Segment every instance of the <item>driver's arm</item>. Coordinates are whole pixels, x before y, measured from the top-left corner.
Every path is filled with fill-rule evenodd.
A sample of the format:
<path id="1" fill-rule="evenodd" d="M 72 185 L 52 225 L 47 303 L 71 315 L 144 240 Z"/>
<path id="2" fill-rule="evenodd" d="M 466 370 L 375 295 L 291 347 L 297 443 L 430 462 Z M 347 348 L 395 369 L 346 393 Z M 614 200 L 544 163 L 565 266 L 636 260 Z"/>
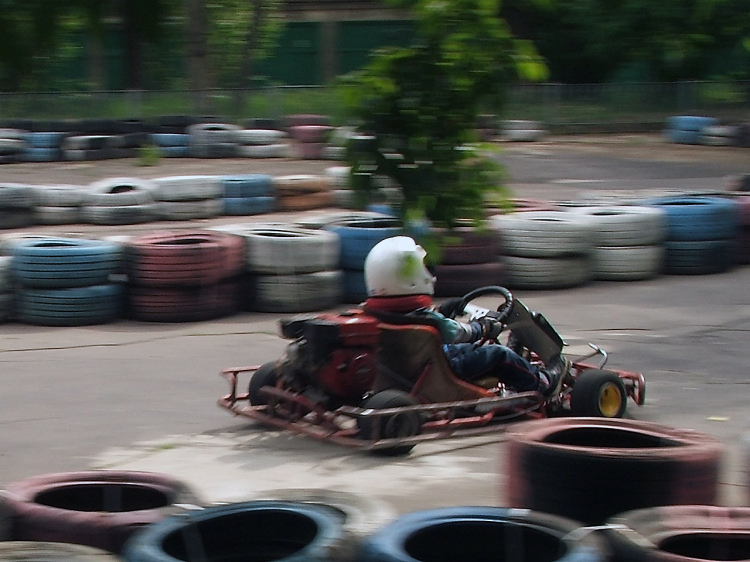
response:
<path id="1" fill-rule="evenodd" d="M 479 322 L 475 321 L 468 323 L 463 323 L 446 317 L 434 310 L 428 309 L 423 312 L 434 322 L 440 333 L 444 343 L 460 343 L 473 342 L 477 341 L 483 337 L 483 331 L 482 326 Z"/>

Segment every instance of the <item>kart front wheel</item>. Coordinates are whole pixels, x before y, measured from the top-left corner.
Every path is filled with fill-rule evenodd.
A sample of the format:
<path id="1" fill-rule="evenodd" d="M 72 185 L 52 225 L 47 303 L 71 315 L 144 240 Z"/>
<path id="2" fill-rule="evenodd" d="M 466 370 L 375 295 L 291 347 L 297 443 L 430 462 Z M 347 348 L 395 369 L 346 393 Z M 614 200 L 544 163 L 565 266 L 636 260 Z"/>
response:
<path id="1" fill-rule="evenodd" d="M 572 391 L 570 404 L 571 414 L 575 416 L 588 417 L 621 418 L 625 413 L 627 402 L 627 393 L 623 382 L 617 374 L 611 371 L 594 369 L 589 369 L 580 374 L 575 381 Z"/>
<path id="2" fill-rule="evenodd" d="M 422 424 L 421 416 L 416 412 L 411 412 L 399 412 L 391 415 L 358 417 L 357 421 L 360 437 L 369 440 L 403 438 L 421 434 Z M 376 393 L 362 403 L 361 407 L 365 409 L 383 409 L 398 408 L 418 405 L 418 401 L 406 392 L 388 389 Z M 379 448 L 374 450 L 376 454 L 391 456 L 405 455 L 415 447 L 414 442 L 385 448 Z"/>
<path id="3" fill-rule="evenodd" d="M 275 387 L 278 380 L 278 376 L 275 362 L 269 362 L 260 366 L 252 375 L 249 382 L 248 393 L 249 403 L 254 406 L 259 406 L 268 404 L 268 399 L 265 395 L 261 393 L 261 388 L 268 386 Z"/>

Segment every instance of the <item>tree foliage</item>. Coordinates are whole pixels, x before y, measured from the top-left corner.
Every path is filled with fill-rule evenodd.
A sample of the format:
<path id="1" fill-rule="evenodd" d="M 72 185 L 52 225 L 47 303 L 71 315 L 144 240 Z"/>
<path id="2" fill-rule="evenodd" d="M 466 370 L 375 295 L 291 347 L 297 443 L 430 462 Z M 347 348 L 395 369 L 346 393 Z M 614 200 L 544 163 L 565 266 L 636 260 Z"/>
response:
<path id="1" fill-rule="evenodd" d="M 504 21 L 498 17 L 497 0 L 399 0 L 397 6 L 411 9 L 417 22 L 417 32 L 412 46 L 383 49 L 367 67 L 345 79 L 346 92 L 354 113 L 361 121 L 360 129 L 372 139 L 356 145 L 351 153 L 352 175 L 356 187 L 365 192 L 373 190 L 374 178 L 380 175 L 388 176 L 400 183 L 404 196 L 405 212 L 421 211 L 436 223 L 453 227 L 460 218 L 480 218 L 486 190 L 497 186 L 494 166 L 466 146 L 473 140 L 479 111 L 485 107 L 500 108 L 507 83 L 519 69 L 535 69 L 537 65 L 532 52 L 516 50 L 514 41 Z"/>
<path id="2" fill-rule="evenodd" d="M 606 82 L 625 75 L 629 69 L 639 68 L 640 78 L 661 81 L 711 78 L 733 73 L 749 76 L 746 63 L 750 61 L 747 43 L 750 38 L 750 0 L 574 0 L 506 0 L 501 12 L 509 21 L 515 33 L 533 41 L 549 64 L 552 80 L 564 82 Z M 735 63 L 727 65 L 727 57 L 735 57 Z"/>

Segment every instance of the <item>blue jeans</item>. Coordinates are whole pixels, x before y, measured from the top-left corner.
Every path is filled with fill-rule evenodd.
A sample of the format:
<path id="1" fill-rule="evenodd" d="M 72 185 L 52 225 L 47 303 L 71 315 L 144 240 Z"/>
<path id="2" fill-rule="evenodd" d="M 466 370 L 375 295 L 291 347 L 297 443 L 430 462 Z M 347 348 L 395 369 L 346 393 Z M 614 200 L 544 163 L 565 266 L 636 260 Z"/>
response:
<path id="1" fill-rule="evenodd" d="M 444 344 L 444 349 L 452 369 L 459 378 L 470 381 L 486 376 L 496 376 L 504 384 L 520 392 L 538 390 L 540 386 L 538 368 L 510 349 L 502 345 L 492 344 L 480 346 L 474 343 Z"/>

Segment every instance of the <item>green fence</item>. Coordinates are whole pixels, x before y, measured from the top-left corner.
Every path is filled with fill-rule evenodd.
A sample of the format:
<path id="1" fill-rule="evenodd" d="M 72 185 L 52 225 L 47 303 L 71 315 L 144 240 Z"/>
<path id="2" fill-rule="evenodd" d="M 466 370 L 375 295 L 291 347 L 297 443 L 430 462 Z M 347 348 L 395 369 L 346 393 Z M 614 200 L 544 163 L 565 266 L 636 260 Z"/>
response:
<path id="1" fill-rule="evenodd" d="M 682 114 L 711 116 L 728 123 L 750 122 L 750 82 L 680 82 L 676 83 L 656 83 L 589 85 L 542 84 L 516 85 L 509 88 L 505 107 L 499 112 L 485 108 L 500 119 L 531 119 L 540 121 L 553 131 L 572 132 L 583 129 L 648 131 L 661 127 L 668 116 Z M 351 116 L 347 114 L 339 92 L 334 87 L 318 86 L 287 86 L 262 88 L 246 91 L 220 90 L 202 91 L 117 91 L 78 93 L 42 93 L 0 94 L 0 121 L 7 122 L 20 119 L 49 120 L 90 118 L 143 119 L 164 115 L 185 115 L 212 116 L 236 123 L 252 117 L 274 118 L 299 113 L 327 114 L 335 126 L 351 123 Z"/>

